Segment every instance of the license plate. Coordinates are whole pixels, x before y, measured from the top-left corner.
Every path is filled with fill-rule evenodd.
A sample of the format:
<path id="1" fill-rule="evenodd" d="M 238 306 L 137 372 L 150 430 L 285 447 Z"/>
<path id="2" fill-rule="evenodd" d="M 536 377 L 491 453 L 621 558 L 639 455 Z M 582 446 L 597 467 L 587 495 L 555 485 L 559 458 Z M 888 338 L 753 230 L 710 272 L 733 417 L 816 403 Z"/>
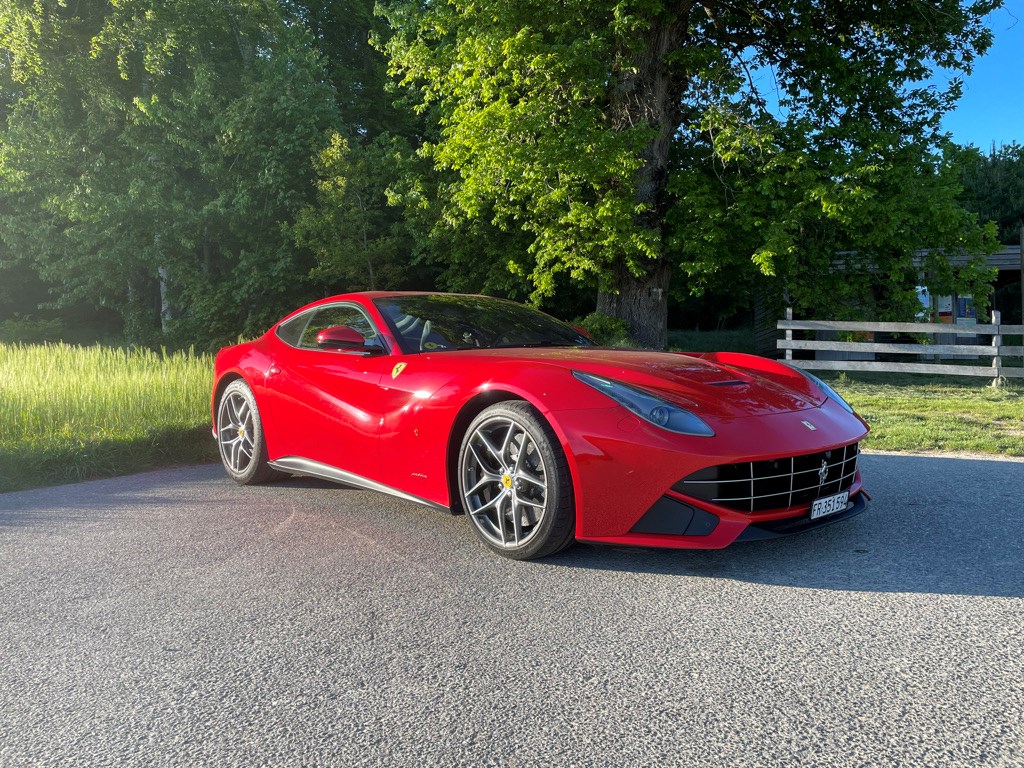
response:
<path id="1" fill-rule="evenodd" d="M 848 503 L 849 491 L 845 491 L 835 495 L 821 498 L 814 501 L 811 508 L 810 517 L 813 520 L 845 510 Z"/>

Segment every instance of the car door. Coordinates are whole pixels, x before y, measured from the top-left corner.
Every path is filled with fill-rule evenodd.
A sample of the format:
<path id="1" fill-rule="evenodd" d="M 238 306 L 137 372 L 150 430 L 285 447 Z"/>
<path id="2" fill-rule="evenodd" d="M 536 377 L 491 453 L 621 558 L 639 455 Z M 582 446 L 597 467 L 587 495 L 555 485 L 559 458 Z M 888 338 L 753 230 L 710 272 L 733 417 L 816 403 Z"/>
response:
<path id="1" fill-rule="evenodd" d="M 272 460 L 287 457 L 300 457 L 329 465 L 379 482 L 381 472 L 378 443 L 381 420 L 380 380 L 385 370 L 389 370 L 390 355 L 371 320 L 362 308 L 354 304 L 342 303 L 318 307 L 279 326 L 265 383 L 264 405 L 267 441 Z M 360 332 L 367 346 L 365 351 L 318 348 L 316 337 L 319 332 L 332 326 L 347 326 Z"/>

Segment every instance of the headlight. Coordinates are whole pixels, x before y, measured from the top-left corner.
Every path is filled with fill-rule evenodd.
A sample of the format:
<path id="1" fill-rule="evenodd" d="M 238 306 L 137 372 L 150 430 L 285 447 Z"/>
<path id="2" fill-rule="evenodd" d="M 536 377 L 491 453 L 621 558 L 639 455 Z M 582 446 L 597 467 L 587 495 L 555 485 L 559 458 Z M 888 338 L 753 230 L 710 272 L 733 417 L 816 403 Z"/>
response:
<path id="1" fill-rule="evenodd" d="M 693 436 L 712 437 L 716 434 L 703 420 L 693 413 L 637 388 L 599 376 L 573 370 L 573 375 L 580 381 L 599 391 L 649 423 L 672 432 Z"/>
<path id="2" fill-rule="evenodd" d="M 826 396 L 839 404 L 847 411 L 852 414 L 854 413 L 853 408 L 832 388 L 826 383 L 816 376 L 802 369 L 795 366 L 789 366 L 800 373 L 814 383 Z"/>

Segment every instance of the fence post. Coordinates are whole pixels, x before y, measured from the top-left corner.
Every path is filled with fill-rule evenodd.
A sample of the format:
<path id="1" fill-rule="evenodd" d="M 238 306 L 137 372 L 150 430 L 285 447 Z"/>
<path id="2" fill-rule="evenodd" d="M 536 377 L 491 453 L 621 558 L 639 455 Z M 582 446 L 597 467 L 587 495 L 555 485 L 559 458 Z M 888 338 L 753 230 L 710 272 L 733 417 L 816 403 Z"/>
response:
<path id="1" fill-rule="evenodd" d="M 793 317 L 793 312 L 792 307 L 785 307 L 785 319 L 788 321 L 792 321 Z M 785 341 L 793 341 L 793 333 L 791 329 L 785 329 Z M 788 348 L 785 351 L 785 359 L 790 362 L 793 358 L 793 353 L 792 349 Z"/>
<path id="2" fill-rule="evenodd" d="M 991 314 L 991 322 L 995 327 L 995 332 L 992 338 L 992 345 L 995 351 L 992 364 L 993 370 L 993 387 L 1000 387 L 1002 363 L 1001 365 L 1000 349 L 1002 342 L 1002 338 L 999 327 L 1001 323 L 1001 312 L 998 310 L 993 310 Z"/>

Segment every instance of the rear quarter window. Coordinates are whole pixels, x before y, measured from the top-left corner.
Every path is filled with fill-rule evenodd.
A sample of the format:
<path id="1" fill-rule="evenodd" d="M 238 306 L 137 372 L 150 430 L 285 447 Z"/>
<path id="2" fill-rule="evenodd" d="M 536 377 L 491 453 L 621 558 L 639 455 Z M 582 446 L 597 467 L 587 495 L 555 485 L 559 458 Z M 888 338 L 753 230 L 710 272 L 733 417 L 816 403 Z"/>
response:
<path id="1" fill-rule="evenodd" d="M 298 346 L 301 338 L 311 316 L 311 312 L 306 312 L 278 325 L 276 334 L 282 341 L 291 346 Z"/>

